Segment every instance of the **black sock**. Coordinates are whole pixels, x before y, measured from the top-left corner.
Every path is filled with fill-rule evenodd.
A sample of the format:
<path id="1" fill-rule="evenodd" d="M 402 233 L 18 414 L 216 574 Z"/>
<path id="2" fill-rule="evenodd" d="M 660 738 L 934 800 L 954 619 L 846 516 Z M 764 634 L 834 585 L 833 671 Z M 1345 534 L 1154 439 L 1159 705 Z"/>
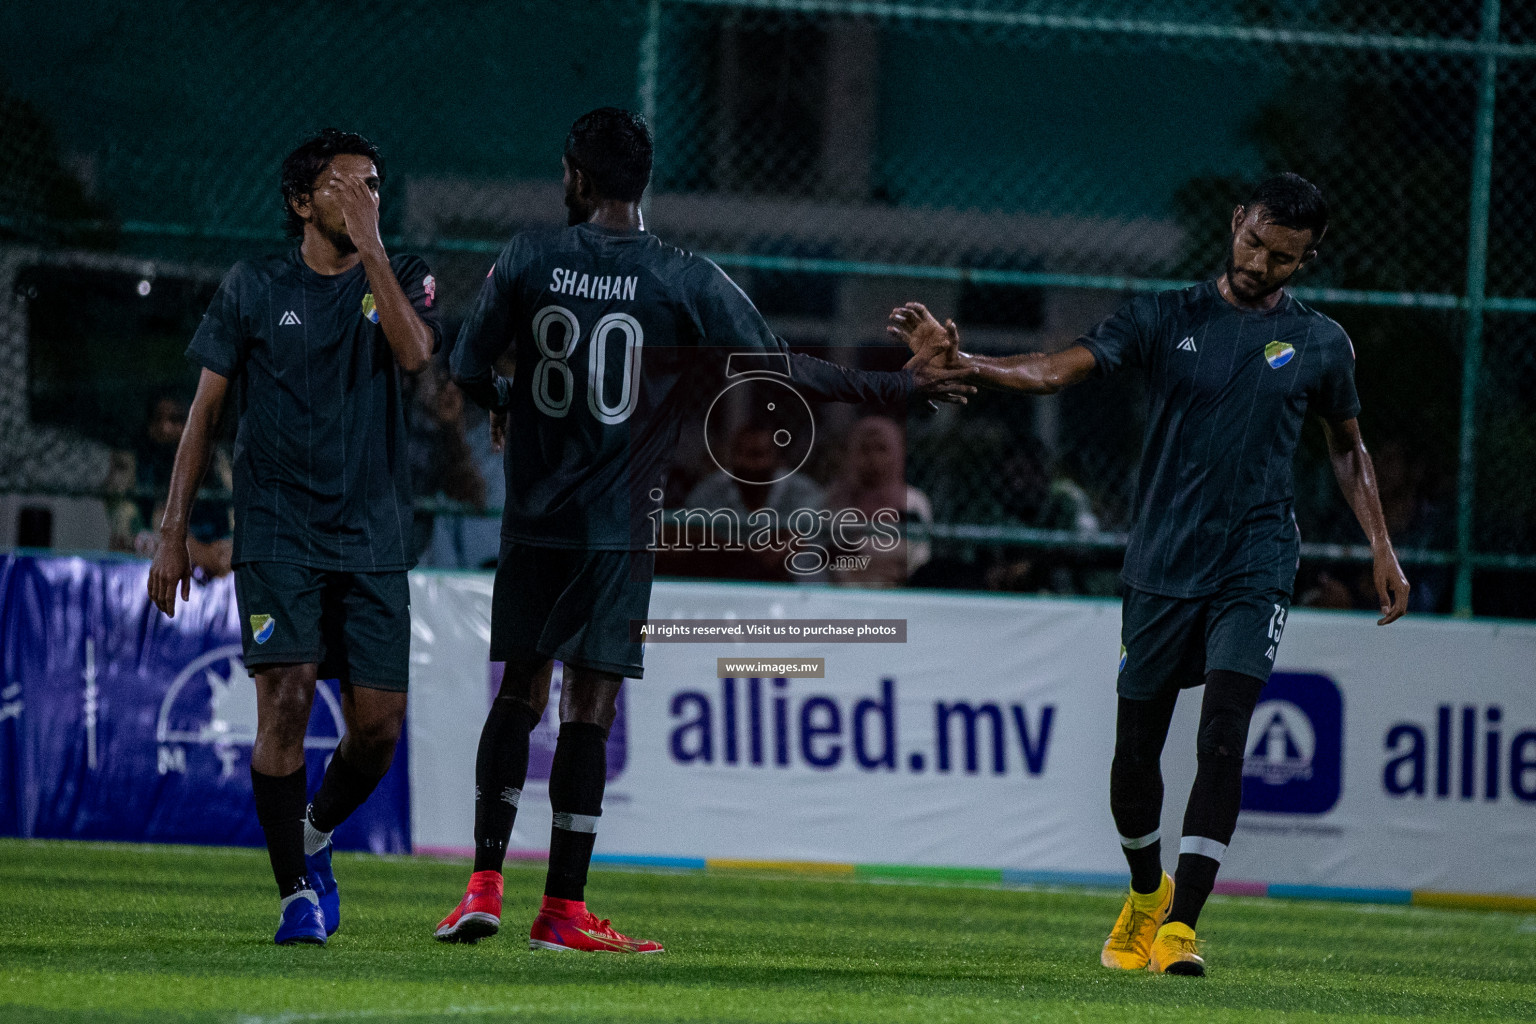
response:
<path id="1" fill-rule="evenodd" d="M 475 844 L 474 871 L 501 870 L 528 766 L 530 741 L 529 734 L 537 726 L 538 717 L 529 703 L 521 699 L 499 697 L 494 700 L 480 737 L 475 770 L 476 786 L 474 838 Z"/>
<path id="2" fill-rule="evenodd" d="M 329 833 L 350 816 L 367 798 L 382 780 L 382 773 L 378 775 L 360 769 L 344 756 L 339 748 L 334 754 L 308 811 L 308 819 L 311 825 L 320 832 Z"/>
<path id="3" fill-rule="evenodd" d="M 1131 872 L 1131 887 L 1134 892 L 1145 895 L 1156 892 L 1160 885 L 1163 872 L 1161 860 L 1161 847 L 1160 838 L 1152 841 L 1147 845 L 1136 849 L 1123 846 L 1122 849 Z"/>
<path id="4" fill-rule="evenodd" d="M 1178 695 L 1174 694 L 1148 701 L 1138 701 L 1120 697 L 1117 713 L 1116 746 L 1111 768 L 1111 808 L 1131 875 L 1131 888 L 1138 893 L 1152 893 L 1160 886 L 1163 873 L 1159 829 L 1164 788 L 1160 770 L 1160 755 Z"/>
<path id="5" fill-rule="evenodd" d="M 606 750 L 607 730 L 595 724 L 568 722 L 562 724 L 552 766 L 549 787 L 554 820 L 552 831 L 545 895 L 563 900 L 582 901 L 590 861 L 595 843 L 595 825 L 600 814 L 606 779 Z"/>
<path id="6" fill-rule="evenodd" d="M 252 768 L 251 773 L 257 816 L 265 835 L 269 857 L 281 899 L 309 888 L 304 855 L 303 822 L 305 812 L 306 770 L 302 768 L 286 776 L 269 776 Z"/>
<path id="7" fill-rule="evenodd" d="M 1197 746 L 1198 768 L 1184 817 L 1183 837 L 1175 881 L 1174 901 L 1167 920 L 1181 922 L 1194 929 L 1203 906 L 1212 891 L 1219 866 L 1234 832 L 1241 804 L 1243 760 L 1249 722 L 1263 684 L 1260 679 L 1232 672 L 1220 671 L 1208 673 Z"/>

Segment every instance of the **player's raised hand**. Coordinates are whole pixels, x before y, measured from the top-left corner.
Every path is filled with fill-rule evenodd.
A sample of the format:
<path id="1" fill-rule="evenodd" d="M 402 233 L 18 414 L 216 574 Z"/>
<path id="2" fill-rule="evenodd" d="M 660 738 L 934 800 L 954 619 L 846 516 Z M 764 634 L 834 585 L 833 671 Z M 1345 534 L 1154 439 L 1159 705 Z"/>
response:
<path id="1" fill-rule="evenodd" d="M 379 196 L 377 190 L 377 179 L 356 174 L 338 174 L 333 172 L 324 187 L 337 198 L 349 236 L 359 252 L 382 251 L 383 247 L 379 229 Z"/>
<path id="2" fill-rule="evenodd" d="M 888 332 L 907 345 L 913 354 L 904 367 L 912 371 L 917 393 L 923 397 L 952 404 L 966 404 L 969 396 L 976 393 L 977 388 L 966 380 L 974 375 L 959 353 L 957 329 L 952 322 L 942 326 L 920 303 L 910 303 L 893 311 Z"/>
<path id="3" fill-rule="evenodd" d="M 1374 580 L 1382 615 L 1377 625 L 1387 625 L 1403 616 L 1407 610 L 1410 586 L 1393 552 L 1389 549 L 1378 554 L 1374 561 Z"/>
<path id="4" fill-rule="evenodd" d="M 167 616 L 174 618 L 178 585 L 184 602 L 190 599 L 191 565 L 184 537 L 178 542 L 169 539 L 161 543 L 154 557 L 148 579 L 148 592 L 151 599 Z"/>
<path id="5" fill-rule="evenodd" d="M 964 365 L 964 358 L 959 349 L 958 329 L 951 320 L 941 324 L 922 303 L 910 302 L 892 311 L 887 331 L 893 338 L 905 344 L 914 355 L 937 361 L 942 365 L 952 367 Z"/>

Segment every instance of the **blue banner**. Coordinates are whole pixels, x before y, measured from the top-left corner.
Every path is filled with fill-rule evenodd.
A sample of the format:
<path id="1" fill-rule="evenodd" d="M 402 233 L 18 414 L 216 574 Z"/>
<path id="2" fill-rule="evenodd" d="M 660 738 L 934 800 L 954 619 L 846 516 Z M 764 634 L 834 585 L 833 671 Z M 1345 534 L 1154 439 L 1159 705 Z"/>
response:
<path id="1" fill-rule="evenodd" d="M 191 600 L 180 604 L 174 619 L 167 618 L 147 599 L 147 562 L 0 555 L 0 833 L 31 837 L 248 845 L 262 845 L 250 784 L 250 752 L 256 733 L 255 685 L 243 666 L 232 576 L 193 586 Z M 410 851 L 408 760 L 403 737 L 392 768 L 373 795 L 334 835 L 338 848 L 397 853 Z M 333 679 L 318 686 L 305 747 L 311 794 L 344 730 L 339 687 Z"/>

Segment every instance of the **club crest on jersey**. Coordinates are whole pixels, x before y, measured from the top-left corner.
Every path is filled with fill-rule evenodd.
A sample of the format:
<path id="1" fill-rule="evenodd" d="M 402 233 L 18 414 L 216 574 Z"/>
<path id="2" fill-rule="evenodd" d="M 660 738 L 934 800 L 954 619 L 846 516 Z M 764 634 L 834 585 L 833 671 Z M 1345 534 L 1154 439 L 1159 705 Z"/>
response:
<path id="1" fill-rule="evenodd" d="M 1287 364 L 1293 358 L 1295 351 L 1292 345 L 1275 340 L 1267 344 L 1264 351 L 1266 361 L 1271 368 L 1277 369 Z"/>
<path id="2" fill-rule="evenodd" d="M 431 308 L 435 301 L 436 283 L 434 277 L 430 274 L 423 278 L 422 285 L 424 293 L 426 307 Z"/>
<path id="3" fill-rule="evenodd" d="M 379 314 L 377 310 L 373 295 L 370 291 L 364 295 L 361 302 L 361 307 L 364 317 L 375 324 L 379 323 Z"/>
<path id="4" fill-rule="evenodd" d="M 259 614 L 251 614 L 250 621 L 253 637 L 257 644 L 263 644 L 270 638 L 275 628 L 275 620 L 271 615 Z"/>

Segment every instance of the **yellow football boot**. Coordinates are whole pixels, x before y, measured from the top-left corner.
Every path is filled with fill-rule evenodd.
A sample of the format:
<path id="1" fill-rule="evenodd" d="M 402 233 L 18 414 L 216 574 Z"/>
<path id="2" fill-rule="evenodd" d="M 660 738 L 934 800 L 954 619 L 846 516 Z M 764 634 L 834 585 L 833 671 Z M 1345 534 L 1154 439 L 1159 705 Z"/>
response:
<path id="1" fill-rule="evenodd" d="M 1172 906 L 1174 886 L 1172 878 L 1164 871 L 1158 889 L 1149 894 L 1141 894 L 1131 890 L 1113 928 L 1102 949 L 1100 962 L 1106 967 L 1124 970 L 1140 970 L 1148 966 L 1154 938 Z"/>
<path id="2" fill-rule="evenodd" d="M 1194 930 L 1182 922 L 1169 922 L 1160 927 L 1152 944 L 1148 969 L 1157 973 L 1186 976 L 1205 976 L 1204 959 L 1198 954 L 1198 946 Z"/>

